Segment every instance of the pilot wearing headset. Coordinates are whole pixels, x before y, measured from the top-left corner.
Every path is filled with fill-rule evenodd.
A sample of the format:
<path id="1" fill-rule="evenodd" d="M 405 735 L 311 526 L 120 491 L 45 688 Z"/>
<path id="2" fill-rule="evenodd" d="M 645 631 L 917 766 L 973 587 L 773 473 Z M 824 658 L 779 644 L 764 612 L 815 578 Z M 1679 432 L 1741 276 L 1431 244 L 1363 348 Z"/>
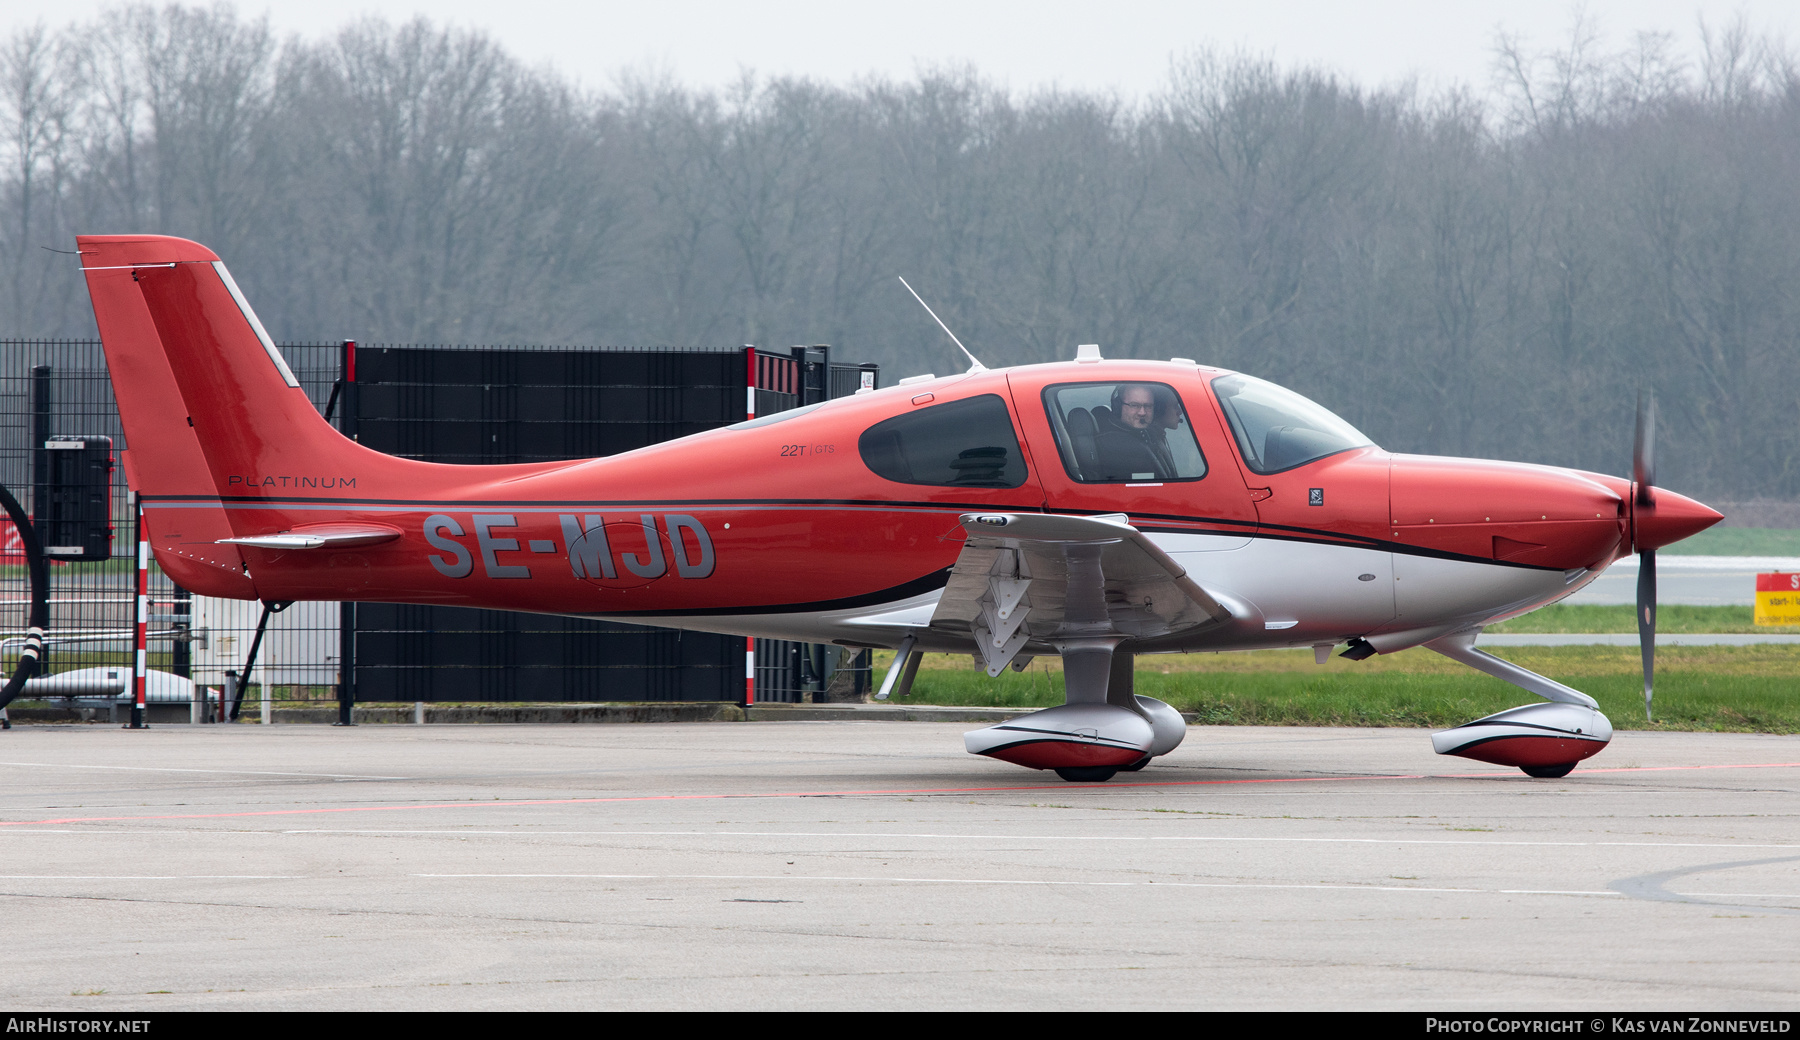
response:
<path id="1" fill-rule="evenodd" d="M 1111 417 L 1097 433 L 1095 444 L 1104 480 L 1124 481 L 1169 479 L 1174 471 L 1165 441 L 1166 427 L 1160 420 L 1167 414 L 1174 414 L 1176 424 L 1180 419 L 1171 395 L 1164 394 L 1151 384 L 1126 383 L 1115 386 L 1111 398 Z"/>

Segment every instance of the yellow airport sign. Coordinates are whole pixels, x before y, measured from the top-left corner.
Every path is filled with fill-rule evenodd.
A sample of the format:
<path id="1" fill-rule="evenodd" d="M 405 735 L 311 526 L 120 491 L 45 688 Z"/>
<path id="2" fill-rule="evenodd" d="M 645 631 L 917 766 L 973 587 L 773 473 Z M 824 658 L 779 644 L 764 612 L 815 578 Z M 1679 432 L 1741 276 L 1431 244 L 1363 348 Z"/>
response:
<path id="1" fill-rule="evenodd" d="M 1800 625 L 1800 572 L 1786 573 L 1757 574 L 1754 619 L 1755 625 Z"/>

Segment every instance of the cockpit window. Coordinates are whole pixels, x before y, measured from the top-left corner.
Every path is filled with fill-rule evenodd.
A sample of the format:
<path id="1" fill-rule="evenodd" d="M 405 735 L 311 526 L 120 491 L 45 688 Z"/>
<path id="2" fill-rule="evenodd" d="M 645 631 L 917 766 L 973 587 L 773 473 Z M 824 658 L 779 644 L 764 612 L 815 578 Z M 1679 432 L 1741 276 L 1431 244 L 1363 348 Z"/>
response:
<path id="1" fill-rule="evenodd" d="M 1338 452 L 1374 443 L 1369 438 L 1327 409 L 1298 394 L 1271 383 L 1244 375 L 1227 375 L 1214 380 L 1212 384 L 1249 468 L 1259 474 L 1277 473 Z"/>
<path id="2" fill-rule="evenodd" d="M 1027 473 L 1008 408 L 1000 396 L 988 394 L 919 409 L 878 423 L 861 434 L 858 446 L 863 462 L 878 475 L 900 483 L 956 487 L 1016 488 L 1025 482 Z"/>
<path id="3" fill-rule="evenodd" d="M 1045 388 L 1043 396 L 1066 471 L 1072 479 L 1086 483 L 1132 483 L 1195 480 L 1205 476 L 1207 467 L 1178 394 L 1172 387 L 1157 382 L 1061 384 Z"/>

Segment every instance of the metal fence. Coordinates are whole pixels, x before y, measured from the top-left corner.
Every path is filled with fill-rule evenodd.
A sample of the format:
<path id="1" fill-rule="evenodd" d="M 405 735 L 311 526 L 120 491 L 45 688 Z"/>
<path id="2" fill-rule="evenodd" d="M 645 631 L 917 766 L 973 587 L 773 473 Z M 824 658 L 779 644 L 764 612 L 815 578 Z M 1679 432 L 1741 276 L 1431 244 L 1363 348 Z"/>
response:
<path id="1" fill-rule="evenodd" d="M 35 517 L 45 509 L 50 461 L 46 444 L 92 438 L 123 444 L 111 384 L 97 344 L 61 339 L 0 342 L 0 479 Z M 133 663 L 135 588 L 134 560 L 112 553 L 112 545 L 130 545 L 137 536 L 121 466 L 103 475 L 105 502 L 100 509 L 113 527 L 104 559 L 81 559 L 53 556 L 50 568 L 50 621 L 47 653 L 51 669 L 63 672 L 93 670 L 98 686 L 119 681 Z M 0 644 L 0 655 L 9 673 L 23 641 L 30 591 L 20 535 L 9 520 L 0 519 Z M 176 655 L 163 626 L 153 649 L 163 662 Z"/>
<path id="2" fill-rule="evenodd" d="M 377 345 L 285 343 L 280 347 L 316 408 L 372 448 L 435 462 L 500 463 L 605 455 L 743 419 L 751 385 L 758 415 L 875 385 L 874 366 L 833 365 L 827 348 L 710 351 Z M 565 618 L 451 608 L 377 604 L 301 603 L 267 617 L 243 711 L 327 702 L 741 700 L 744 696 L 744 639 Z M 44 444 L 81 442 L 92 457 L 107 437 L 113 461 L 126 446 L 100 344 L 92 340 L 0 340 L 0 478 L 37 518 L 64 489 L 70 454 L 54 455 Z M 132 665 L 136 525 L 122 465 L 114 465 L 103 481 L 111 543 L 105 559 L 60 559 L 52 565 L 49 678 L 25 696 L 56 694 L 48 703 L 88 714 L 114 714 Z M 151 720 L 216 719 L 230 710 L 217 694 L 197 697 L 192 690 L 218 690 L 243 667 L 264 612 L 261 604 L 188 595 L 153 567 L 150 579 Z M 857 699 L 870 688 L 869 655 L 765 639 L 754 646 L 757 700 Z M 21 640 L 29 588 L 18 534 L 5 524 L 0 537 L 0 663 L 10 672 Z"/>

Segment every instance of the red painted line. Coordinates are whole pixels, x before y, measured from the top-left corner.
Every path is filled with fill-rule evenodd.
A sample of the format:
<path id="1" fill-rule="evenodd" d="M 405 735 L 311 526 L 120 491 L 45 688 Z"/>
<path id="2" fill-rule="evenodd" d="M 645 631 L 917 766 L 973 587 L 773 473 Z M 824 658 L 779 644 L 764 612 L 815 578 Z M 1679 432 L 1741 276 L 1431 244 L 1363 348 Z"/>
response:
<path id="1" fill-rule="evenodd" d="M 1424 775 L 1373 775 L 1365 776 L 1309 777 L 1254 779 L 1075 784 L 1070 783 L 946 788 L 791 791 L 784 792 L 619 796 L 585 798 L 362 806 L 214 813 L 50 819 L 0 822 L 0 827 L 97 822 L 227 818 L 490 807 L 517 807 L 663 801 L 706 800 L 948 794 L 1023 791 L 1064 791 L 1074 788 L 1109 788 L 1290 783 L 1338 781 L 1422 779 Z"/>
<path id="2" fill-rule="evenodd" d="M 1784 763 L 1742 764 L 1737 763 L 1727 764 L 1650 767 L 1627 767 L 1594 769 L 1582 768 L 1571 774 L 1650 772 L 1694 770 L 1765 768 L 1789 768 L 1800 767 L 1800 762 Z M 1455 774 L 1472 776 L 1486 774 Z"/>
<path id="3" fill-rule="evenodd" d="M 0 827 L 109 822 L 239 818 L 445 809 L 496 808 L 666 801 L 867 796 L 923 795 L 1028 791 L 1067 791 L 1073 789 L 1118 789 L 1156 787 L 1219 786 L 1296 783 L 1469 778 L 1523 780 L 1530 779 L 1495 771 L 1459 774 L 1400 774 L 1212 780 L 1112 782 L 1085 784 L 1068 783 L 945 788 L 875 789 L 671 795 L 649 795 L 507 801 L 476 801 L 456 803 L 426 803 L 234 812 L 97 817 L 53 818 L 22 821 L 0 821 Z M 1619 773 L 1717 769 L 1800 768 L 1800 762 L 1623 768 L 1580 771 L 1584 773 Z"/>
<path id="4" fill-rule="evenodd" d="M 1571 779 L 1578 776 L 1605 773 L 1630 773 L 1727 769 L 1800 768 L 1800 762 L 1778 763 L 1691 765 L 1655 767 L 1581 768 L 1560 779 Z M 1429 774 L 1430 778 L 1460 778 L 1499 779 L 1524 782 L 1534 779 L 1513 771 L 1513 767 L 1497 767 L 1491 771 L 1475 773 Z"/>

